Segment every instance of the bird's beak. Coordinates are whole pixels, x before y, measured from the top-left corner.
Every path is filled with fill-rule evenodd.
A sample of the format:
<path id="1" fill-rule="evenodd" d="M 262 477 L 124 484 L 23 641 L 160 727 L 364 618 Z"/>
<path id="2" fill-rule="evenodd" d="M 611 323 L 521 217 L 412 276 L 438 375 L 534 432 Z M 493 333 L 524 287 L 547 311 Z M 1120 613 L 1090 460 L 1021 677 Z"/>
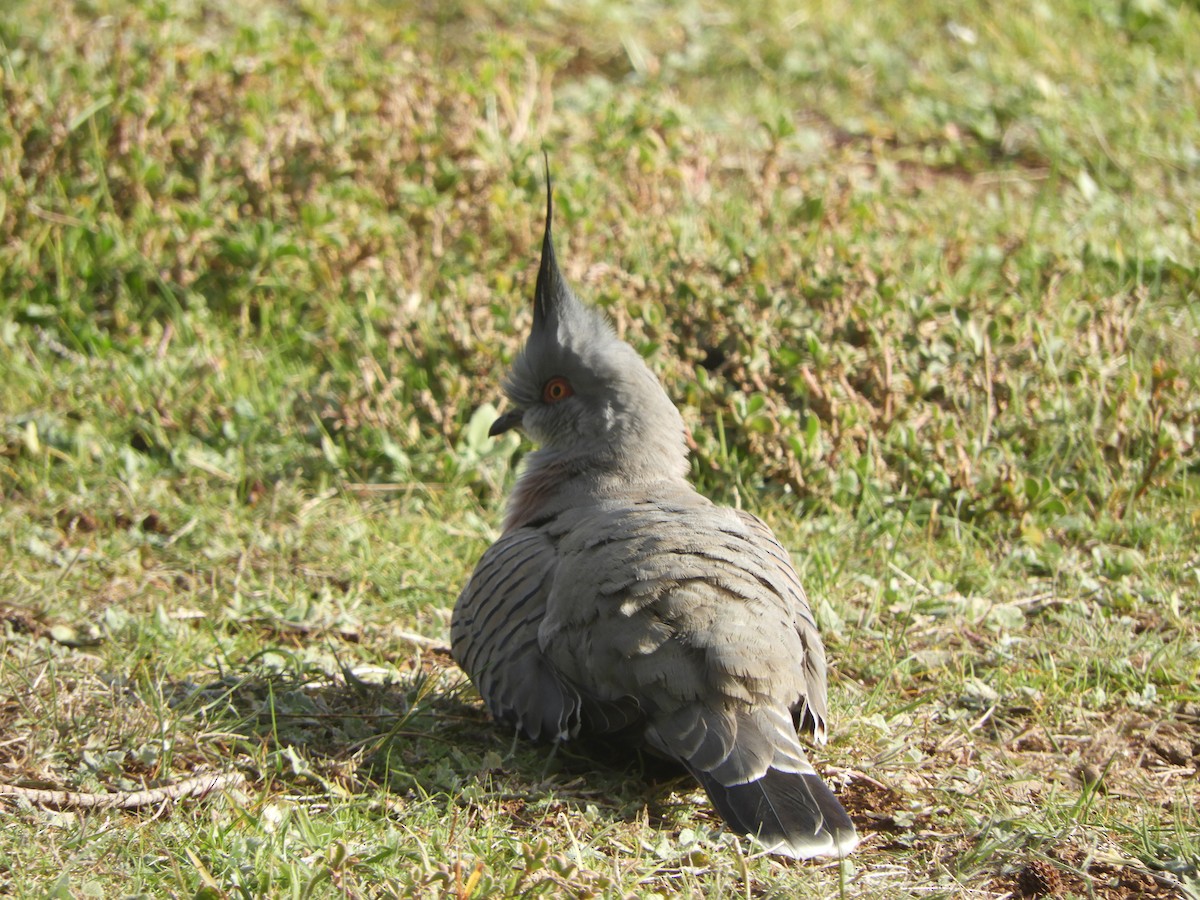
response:
<path id="1" fill-rule="evenodd" d="M 489 437 L 495 437 L 509 431 L 521 424 L 523 417 L 524 411 L 517 408 L 509 410 L 499 417 L 491 426 L 488 433 Z"/>

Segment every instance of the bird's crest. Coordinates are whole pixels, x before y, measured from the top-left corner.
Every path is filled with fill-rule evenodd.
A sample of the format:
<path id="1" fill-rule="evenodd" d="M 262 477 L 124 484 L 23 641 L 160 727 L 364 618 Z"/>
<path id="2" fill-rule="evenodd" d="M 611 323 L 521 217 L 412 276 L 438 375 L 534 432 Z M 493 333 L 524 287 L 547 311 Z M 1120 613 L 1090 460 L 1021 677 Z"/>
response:
<path id="1" fill-rule="evenodd" d="M 553 186 L 547 157 L 546 164 L 546 211 L 541 258 L 534 291 L 534 311 L 531 340 L 543 348 L 573 345 L 577 351 L 600 350 L 610 345 L 613 340 L 611 328 L 603 314 L 581 302 L 571 289 L 559 268 L 553 240 Z"/>
<path id="2" fill-rule="evenodd" d="M 570 303 L 573 298 L 558 267 L 554 247 L 552 233 L 553 209 L 553 187 L 547 157 L 545 161 L 546 177 L 546 211 L 541 259 L 534 294 L 534 331 L 546 329 L 555 330 L 564 306 Z"/>

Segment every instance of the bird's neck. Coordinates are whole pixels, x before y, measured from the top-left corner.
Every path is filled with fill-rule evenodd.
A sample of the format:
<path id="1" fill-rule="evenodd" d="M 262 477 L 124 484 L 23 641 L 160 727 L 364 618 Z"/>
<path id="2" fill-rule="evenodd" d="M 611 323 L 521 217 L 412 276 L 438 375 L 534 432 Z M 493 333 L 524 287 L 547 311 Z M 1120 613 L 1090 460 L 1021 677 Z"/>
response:
<path id="1" fill-rule="evenodd" d="M 530 455 L 527 467 L 518 480 L 507 503 L 504 530 L 508 531 L 552 517 L 565 510 L 626 496 L 645 496 L 662 491 L 693 490 L 686 477 L 686 456 L 676 465 L 650 465 L 647 460 L 622 459 L 618 462 L 605 461 L 592 456 L 585 459 L 544 449 Z"/>

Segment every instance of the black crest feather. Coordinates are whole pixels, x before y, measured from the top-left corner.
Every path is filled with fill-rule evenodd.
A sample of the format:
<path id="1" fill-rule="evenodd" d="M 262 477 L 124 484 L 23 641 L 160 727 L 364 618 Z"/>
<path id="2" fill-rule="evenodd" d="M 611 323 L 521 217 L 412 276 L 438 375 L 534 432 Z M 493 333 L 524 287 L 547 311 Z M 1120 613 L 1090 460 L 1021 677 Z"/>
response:
<path id="1" fill-rule="evenodd" d="M 553 205 L 553 190 L 547 155 L 545 161 L 546 185 L 546 213 L 541 260 L 536 282 L 534 298 L 534 331 L 556 325 L 563 307 L 569 297 L 569 290 L 557 265 L 552 235 Z"/>

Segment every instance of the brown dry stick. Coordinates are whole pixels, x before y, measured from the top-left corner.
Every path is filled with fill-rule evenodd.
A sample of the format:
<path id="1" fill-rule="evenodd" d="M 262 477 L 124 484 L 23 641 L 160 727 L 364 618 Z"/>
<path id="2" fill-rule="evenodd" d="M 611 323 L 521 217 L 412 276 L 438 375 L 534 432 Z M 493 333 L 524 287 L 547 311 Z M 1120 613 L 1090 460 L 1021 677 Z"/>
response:
<path id="1" fill-rule="evenodd" d="M 226 773 L 197 776 L 163 787 L 133 791 L 94 793 L 47 790 L 0 784 L 0 796 L 21 797 L 34 804 L 64 809 L 132 809 L 192 796 L 199 797 L 242 784 L 244 777 L 239 773 Z"/>

